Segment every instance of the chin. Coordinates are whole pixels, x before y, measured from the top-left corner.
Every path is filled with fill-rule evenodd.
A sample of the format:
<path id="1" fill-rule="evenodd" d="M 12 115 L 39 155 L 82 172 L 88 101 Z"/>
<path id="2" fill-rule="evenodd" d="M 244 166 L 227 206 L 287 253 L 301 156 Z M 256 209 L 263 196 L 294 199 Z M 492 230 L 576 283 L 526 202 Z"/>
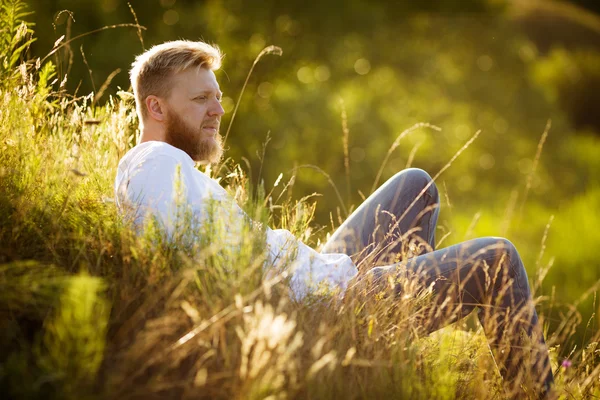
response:
<path id="1" fill-rule="evenodd" d="M 194 157 L 192 157 L 195 161 L 204 164 L 211 164 L 218 163 L 221 159 L 223 153 L 223 149 L 220 141 L 214 138 L 213 138 L 203 140 L 200 144 Z"/>

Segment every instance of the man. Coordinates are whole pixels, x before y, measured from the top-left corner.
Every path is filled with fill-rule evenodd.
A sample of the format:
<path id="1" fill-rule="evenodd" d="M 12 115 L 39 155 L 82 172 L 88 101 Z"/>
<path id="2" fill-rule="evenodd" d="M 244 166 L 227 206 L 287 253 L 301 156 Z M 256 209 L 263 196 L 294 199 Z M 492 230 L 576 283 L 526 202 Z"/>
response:
<path id="1" fill-rule="evenodd" d="M 418 169 L 408 169 L 395 175 L 370 196 L 334 233 L 319 253 L 300 242 L 288 231 L 266 229 L 266 243 L 269 262 L 273 265 L 292 254 L 294 266 L 290 282 L 292 295 L 299 299 L 321 286 L 344 291 L 351 282 L 361 282 L 356 265 L 391 264 L 372 268 L 367 272 L 373 283 L 385 286 L 390 277 L 400 280 L 408 274 L 416 276 L 437 295 L 439 310 L 427 323 L 430 330 L 467 315 L 476 308 L 504 379 L 514 380 L 522 368 L 530 370 L 546 391 L 553 381 L 546 348 L 532 301 L 526 273 L 518 253 L 510 242 L 501 238 L 480 238 L 435 251 L 434 234 L 439 208 L 439 199 L 436 187 L 427 173 Z M 175 41 L 156 46 L 136 58 L 130 74 L 141 128 L 141 143 L 128 152 L 119 163 L 115 186 L 119 209 L 135 209 L 135 222 L 139 226 L 148 215 L 157 218 L 169 234 L 176 230 L 178 204 L 184 203 L 199 225 L 207 219 L 209 204 L 245 219 L 245 214 L 219 184 L 195 168 L 195 162 L 212 163 L 219 161 L 223 152 L 219 128 L 222 115 L 221 92 L 214 73 L 221 65 L 221 55 L 218 49 L 203 42 Z M 523 335 L 535 343 L 530 355 L 521 350 Z M 508 340 L 509 351 L 501 350 Z"/>

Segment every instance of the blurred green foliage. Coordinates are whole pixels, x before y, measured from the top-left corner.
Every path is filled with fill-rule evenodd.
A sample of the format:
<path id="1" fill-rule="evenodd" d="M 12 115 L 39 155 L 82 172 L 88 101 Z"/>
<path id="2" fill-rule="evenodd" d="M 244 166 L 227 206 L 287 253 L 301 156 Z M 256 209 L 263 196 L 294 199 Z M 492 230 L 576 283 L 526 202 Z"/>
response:
<path id="1" fill-rule="evenodd" d="M 3 12 L 0 19 L 0 243 L 0 385 L 9 398 L 205 398 L 247 398 L 269 394 L 319 398 L 363 397 L 398 398 L 497 398 L 501 389 L 481 334 L 450 327 L 415 341 L 416 324 L 424 296 L 345 296 L 339 308 L 312 298 L 299 305 L 281 301 L 277 286 L 266 285 L 260 276 L 260 238 L 247 237 L 243 252 L 225 245 L 215 253 L 207 243 L 220 243 L 219 224 L 209 224 L 199 240 L 188 243 L 190 231 L 182 227 L 179 246 L 162 240 L 157 230 L 138 237 L 123 225 L 111 198 L 116 161 L 134 144 L 136 120 L 129 95 L 115 90 L 128 87 L 125 71 L 135 54 L 151 44 L 179 37 L 217 41 L 228 55 L 220 79 L 231 110 L 254 57 L 268 44 L 283 47 L 283 57 L 267 56 L 258 63 L 228 141 L 234 158 L 246 157 L 254 180 L 264 179 L 267 187 L 257 189 L 258 204 L 249 197 L 250 185 L 239 165 L 228 172 L 224 183 L 256 220 L 270 218 L 274 227 L 287 229 L 313 245 L 331 229 L 314 230 L 311 219 L 316 209 L 318 225 L 329 225 L 329 212 L 341 206 L 325 175 L 338 185 L 347 209 L 369 193 L 380 170 L 384 179 L 410 163 L 436 174 L 478 128 L 483 134 L 438 180 L 444 201 L 438 239 L 450 232 L 441 246 L 479 235 L 507 235 L 521 251 L 536 295 L 545 295 L 537 308 L 546 323 L 558 390 L 576 399 L 598 395 L 598 331 L 595 319 L 598 250 L 600 145 L 593 104 L 598 92 L 598 51 L 590 35 L 555 46 L 539 40 L 544 26 L 530 10 L 516 10 L 499 1 L 436 1 L 423 5 L 336 1 L 307 8 L 305 4 L 265 2 L 261 8 L 240 2 L 163 0 L 158 3 L 132 2 L 144 31 L 121 25 L 68 41 L 107 24 L 130 23 L 134 18 L 124 2 L 114 1 L 35 2 L 36 36 L 19 20 L 32 18 L 17 0 L 2 0 Z M 298 169 L 294 194 L 268 211 L 260 206 L 282 172 L 286 183 L 296 166 L 311 164 L 313 168 Z M 397 142 L 398 135 L 421 120 L 440 126 L 441 131 L 423 126 Z M 538 163 L 536 146 L 549 118 L 553 122 Z M 316 206 L 300 196 L 316 190 L 323 193 Z M 349 172 L 344 166 L 344 129 L 348 128 Z M 69 44 L 42 62 L 28 56 L 43 57 L 60 44 Z M 272 354 L 261 353 L 264 343 L 277 342 Z M 102 84 L 116 67 L 122 70 L 110 84 Z M 54 19 L 61 7 L 71 8 L 75 22 L 65 13 Z M 195 332 L 194 339 L 180 343 L 185 332 Z M 251 366 L 255 372 L 247 375 L 241 365 Z"/>
<path id="2" fill-rule="evenodd" d="M 250 79 L 227 144 L 229 157 L 249 160 L 251 179 L 271 185 L 282 172 L 287 179 L 300 166 L 313 164 L 329 175 L 342 194 L 344 206 L 350 210 L 369 194 L 383 159 L 399 133 L 421 121 L 441 127 L 441 132 L 422 129 L 407 136 L 392 153 L 382 172 L 384 179 L 410 164 L 435 174 L 478 129 L 483 134 L 438 180 L 444 201 L 438 238 L 451 231 L 444 246 L 474 235 L 504 235 L 513 240 L 525 258 L 531 277 L 553 256 L 556 260 L 539 294 L 550 295 L 555 288 L 555 301 L 571 303 L 600 278 L 598 238 L 599 143 L 600 39 L 598 17 L 579 9 L 567 15 L 559 2 L 547 1 L 542 9 L 520 6 L 521 2 L 436 0 L 427 2 L 346 0 L 308 3 L 297 1 L 239 1 L 131 0 L 137 19 L 147 30 L 124 27 L 104 30 L 71 42 L 51 56 L 57 66 L 56 88 L 66 75 L 66 89 L 74 94 L 98 93 L 109 75 L 119 69 L 100 102 L 120 88 L 128 89 L 127 71 L 135 55 L 154 44 L 180 38 L 201 39 L 218 44 L 227 56 L 219 76 L 227 110 L 232 110 L 253 60 L 267 44 L 282 47 L 283 57 L 266 56 L 260 61 Z M 66 35 L 63 41 L 105 26 L 136 22 L 127 2 L 115 0 L 30 0 L 39 40 L 31 46 L 32 55 L 42 57 L 50 52 L 59 36 Z M 343 213 L 334 191 L 325 175 L 311 168 L 299 168 L 294 190 L 297 197 L 319 191 L 316 221 L 324 227 Z M 534 172 L 536 148 L 548 119 L 553 123 Z M 542 235 L 551 215 L 555 216 L 541 261 L 537 261 Z M 348 172 L 344 165 L 343 124 L 348 124 Z M 264 161 L 257 155 L 269 135 Z M 593 311 L 589 301 L 582 310 L 588 317 Z M 223 127 L 227 127 L 231 113 L 224 117 Z M 554 21 L 550 32 L 546 21 Z"/>

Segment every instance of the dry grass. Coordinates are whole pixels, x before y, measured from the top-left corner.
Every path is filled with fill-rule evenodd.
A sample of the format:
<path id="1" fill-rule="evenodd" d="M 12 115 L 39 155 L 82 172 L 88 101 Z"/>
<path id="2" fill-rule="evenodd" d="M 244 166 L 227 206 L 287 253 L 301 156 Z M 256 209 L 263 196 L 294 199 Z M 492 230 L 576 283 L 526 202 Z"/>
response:
<path id="1" fill-rule="evenodd" d="M 456 305 L 439 298 L 416 277 L 375 285 L 363 279 L 342 295 L 320 293 L 297 303 L 288 297 L 286 271 L 267 277 L 263 275 L 264 248 L 260 232 L 247 231 L 238 251 L 224 245 L 219 224 L 209 225 L 206 231 L 184 233 L 176 242 L 166 240 L 158 227 L 148 225 L 144 235 L 136 236 L 117 214 L 112 197 L 112 183 L 118 161 L 137 141 L 136 118 L 131 96 L 126 93 L 94 107 L 92 95 L 75 101 L 52 89 L 53 65 L 24 62 L 16 74 L 10 70 L 0 89 L 0 301 L 0 385 L 10 398 L 72 398 L 159 399 L 172 398 L 240 399 L 437 398 L 502 398 L 516 382 L 501 382 L 481 329 L 472 332 L 463 321 L 428 335 L 433 319 L 438 326 L 457 319 Z M 229 162 L 222 165 L 216 175 L 250 215 L 275 227 L 287 228 L 307 242 L 312 239 L 311 219 L 315 209 L 310 197 L 296 201 L 283 195 L 293 184 L 293 173 L 287 184 L 275 187 L 264 198 L 252 199 L 252 190 L 242 168 Z M 574 367 L 557 366 L 557 390 L 566 398 L 584 398 L 600 394 L 597 333 L 570 357 L 579 361 Z M 551 336 L 554 358 L 568 335 L 579 322 L 575 304 L 558 331 Z M 525 389 L 537 385 L 525 371 L 518 378 Z M 394 295 L 399 284 L 403 296 Z"/>

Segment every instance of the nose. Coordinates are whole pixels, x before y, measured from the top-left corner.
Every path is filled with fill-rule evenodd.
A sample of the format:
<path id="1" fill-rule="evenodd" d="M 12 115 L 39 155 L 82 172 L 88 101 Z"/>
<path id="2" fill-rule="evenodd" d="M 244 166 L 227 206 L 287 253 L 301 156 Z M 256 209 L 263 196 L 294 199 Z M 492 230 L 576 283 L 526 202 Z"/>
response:
<path id="1" fill-rule="evenodd" d="M 222 116 L 225 112 L 220 101 L 216 99 L 214 99 L 211 107 L 209 110 L 210 115 L 215 116 Z"/>

